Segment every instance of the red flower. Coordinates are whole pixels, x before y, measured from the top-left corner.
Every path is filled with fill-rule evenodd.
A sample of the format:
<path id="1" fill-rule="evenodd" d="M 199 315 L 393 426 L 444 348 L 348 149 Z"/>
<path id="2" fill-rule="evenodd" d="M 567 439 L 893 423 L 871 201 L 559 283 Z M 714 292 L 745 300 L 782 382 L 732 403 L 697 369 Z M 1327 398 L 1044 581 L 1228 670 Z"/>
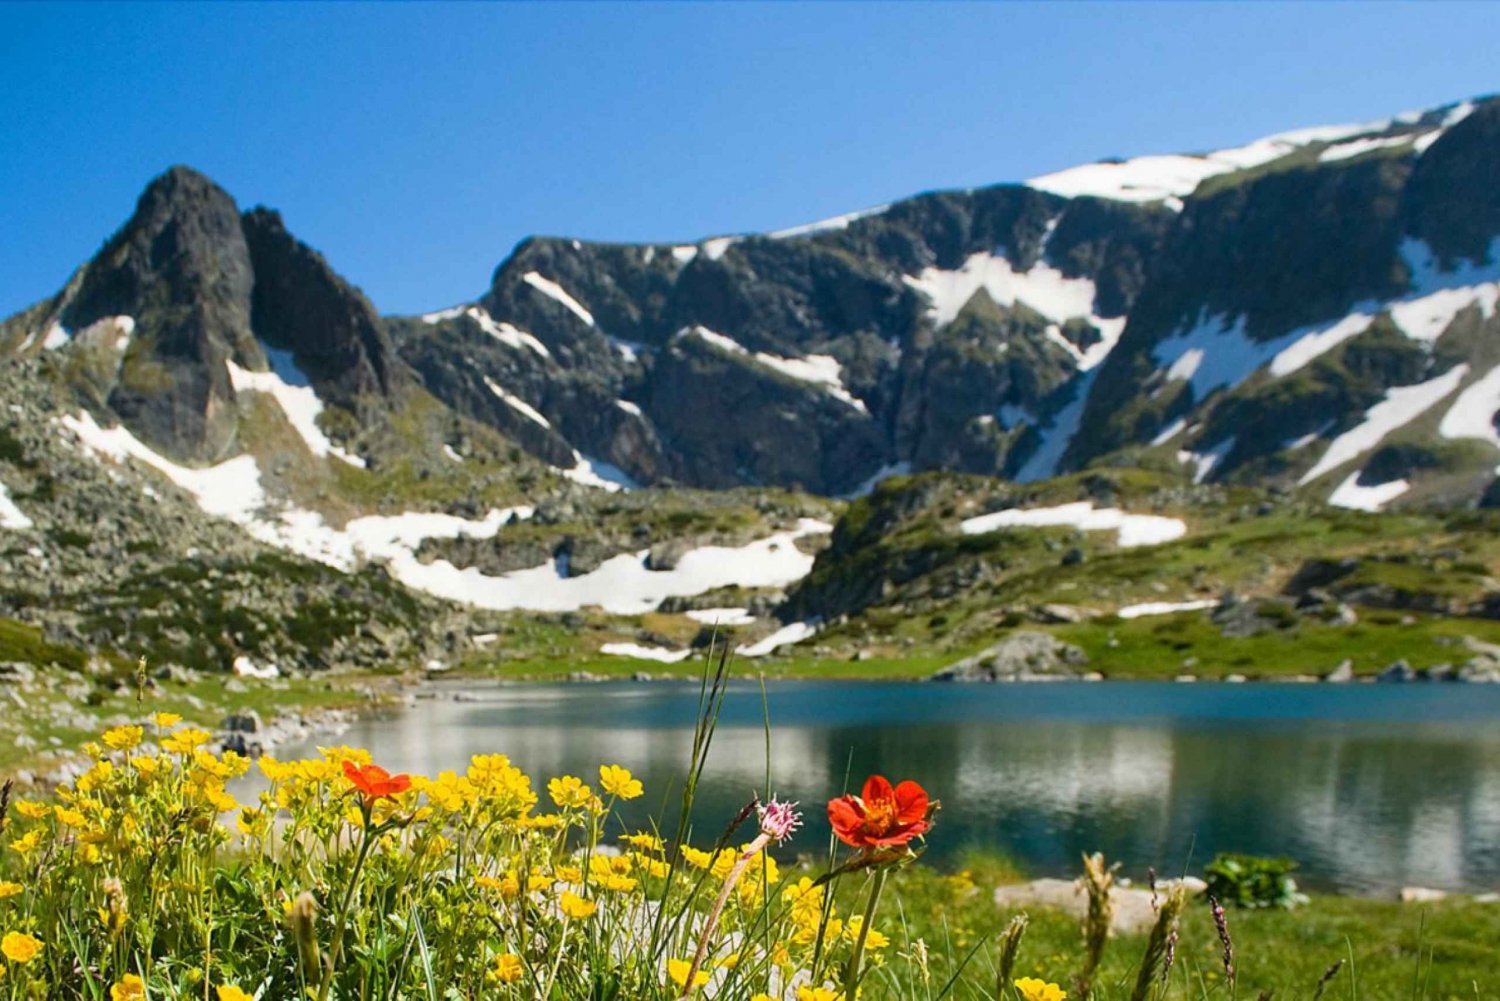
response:
<path id="1" fill-rule="evenodd" d="M 346 776 L 363 798 L 364 806 L 368 809 L 379 799 L 394 796 L 406 791 L 411 787 L 411 777 L 406 774 L 391 775 L 384 769 L 375 765 L 357 765 L 346 759 L 343 763 L 343 769 Z"/>
<path id="2" fill-rule="evenodd" d="M 860 796 L 847 795 L 830 800 L 828 804 L 828 815 L 836 837 L 852 847 L 863 849 L 903 845 L 930 829 L 928 794 L 917 782 L 907 780 L 894 787 L 883 776 L 873 775 L 868 778 Z"/>

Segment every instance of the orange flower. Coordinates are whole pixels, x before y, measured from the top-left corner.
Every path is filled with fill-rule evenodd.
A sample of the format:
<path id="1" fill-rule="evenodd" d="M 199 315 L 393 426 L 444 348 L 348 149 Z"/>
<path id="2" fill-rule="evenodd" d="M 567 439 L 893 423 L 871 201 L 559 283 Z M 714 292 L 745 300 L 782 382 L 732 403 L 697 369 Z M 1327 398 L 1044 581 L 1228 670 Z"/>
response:
<path id="1" fill-rule="evenodd" d="M 930 828 L 928 794 L 917 782 L 906 780 L 893 788 L 884 776 L 875 775 L 868 777 L 860 796 L 847 795 L 830 800 L 828 804 L 828 815 L 836 837 L 852 847 L 863 849 L 904 845 Z"/>
<path id="2" fill-rule="evenodd" d="M 363 797 L 364 806 L 368 809 L 379 799 L 394 796 L 406 791 L 411 787 L 411 777 L 406 774 L 391 775 L 384 769 L 375 765 L 356 765 L 353 761 L 345 760 L 342 765 L 345 775 Z"/>

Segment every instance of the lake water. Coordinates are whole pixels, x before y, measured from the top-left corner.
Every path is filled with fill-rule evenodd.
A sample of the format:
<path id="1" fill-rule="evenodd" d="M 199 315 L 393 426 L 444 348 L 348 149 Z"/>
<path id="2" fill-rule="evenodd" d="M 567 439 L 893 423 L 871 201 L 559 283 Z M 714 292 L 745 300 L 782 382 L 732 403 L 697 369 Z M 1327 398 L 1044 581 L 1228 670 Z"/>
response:
<path id="1" fill-rule="evenodd" d="M 927 857 L 946 865 L 971 845 L 1004 851 L 1034 875 L 1072 875 L 1083 851 L 1102 850 L 1137 877 L 1151 864 L 1164 874 L 1198 869 L 1218 850 L 1289 856 L 1299 861 L 1305 887 L 1381 894 L 1407 884 L 1474 891 L 1500 888 L 1500 685 L 1091 684 L 965 685 L 783 682 L 766 688 L 773 733 L 769 762 L 774 790 L 807 805 L 813 821 L 792 846 L 814 852 L 827 843 L 821 803 L 871 772 L 919 780 L 943 806 Z M 650 684 L 466 687 L 463 700 L 423 700 L 408 712 L 359 722 L 342 740 L 369 748 L 391 770 L 462 769 L 471 753 L 503 751 L 529 772 L 540 790 L 548 777 L 569 772 L 595 782 L 599 763 L 623 763 L 645 781 L 648 791 L 629 820 L 642 820 L 681 790 L 698 696 L 697 685 Z M 760 688 L 746 683 L 730 689 L 695 817 L 701 842 L 711 842 L 726 819 L 765 783 L 767 765 Z"/>

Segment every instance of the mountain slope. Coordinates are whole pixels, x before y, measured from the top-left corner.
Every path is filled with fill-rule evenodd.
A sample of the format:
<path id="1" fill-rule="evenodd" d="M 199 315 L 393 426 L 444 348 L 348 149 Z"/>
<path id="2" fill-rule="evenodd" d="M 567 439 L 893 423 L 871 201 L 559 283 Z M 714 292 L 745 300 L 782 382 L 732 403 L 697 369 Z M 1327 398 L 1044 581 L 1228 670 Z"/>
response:
<path id="1" fill-rule="evenodd" d="M 1180 457 L 1184 476 L 1311 482 L 1326 496 L 1360 470 L 1326 483 L 1318 458 L 1334 439 L 1363 427 L 1390 391 L 1438 377 L 1452 364 L 1470 365 L 1456 393 L 1478 385 L 1489 367 L 1458 342 L 1484 342 L 1486 330 L 1461 334 L 1472 306 L 1481 325 L 1492 319 L 1500 226 L 1491 179 L 1500 171 L 1500 101 L 1491 98 L 1365 124 L 1300 130 L 1202 156 L 1153 156 L 1081 167 L 1017 185 L 930 194 L 794 230 L 673 245 L 605 245 L 542 237 L 525 241 L 497 268 L 489 290 L 474 303 L 393 324 L 400 352 L 454 409 L 499 426 L 557 465 L 574 450 L 617 466 L 639 482 L 798 484 L 826 494 L 852 491 L 884 470 L 946 468 L 1029 480 L 1158 447 Z M 1478 388 L 1446 427 L 1464 443 L 1401 470 L 1409 500 L 1473 501 L 1493 470 Z M 1312 368 L 1350 341 L 1373 358 L 1387 352 L 1377 334 L 1389 324 L 1410 342 L 1437 347 L 1419 369 L 1386 358 L 1379 376 Z M 1423 485 L 1433 465 L 1469 471 Z M 1347 492 L 1338 499 L 1367 505 L 1372 494 Z"/>

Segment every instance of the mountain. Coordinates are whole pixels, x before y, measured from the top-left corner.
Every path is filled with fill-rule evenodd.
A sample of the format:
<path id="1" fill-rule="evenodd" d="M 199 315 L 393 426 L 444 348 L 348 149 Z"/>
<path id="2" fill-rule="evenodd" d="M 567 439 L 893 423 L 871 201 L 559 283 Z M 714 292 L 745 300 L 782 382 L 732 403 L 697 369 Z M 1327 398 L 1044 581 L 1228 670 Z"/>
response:
<path id="1" fill-rule="evenodd" d="M 0 617 L 71 649 L 219 668 L 274 661 L 286 668 L 460 660 L 505 633 L 521 644 L 550 633 L 516 625 L 511 613 L 541 611 L 610 641 L 629 620 L 630 649 L 664 660 L 727 611 L 761 654 L 815 621 L 932 611 L 980 595 L 1055 575 L 1051 546 L 955 530 L 954 512 L 1029 527 L 1016 505 L 1053 505 L 1072 519 L 1125 518 L 1212 534 L 1260 508 L 1452 511 L 1500 503 L 1500 319 L 1500 98 L 1484 98 L 1365 124 L 1306 129 L 1215 152 L 1104 161 L 1013 184 L 925 194 L 791 230 L 639 246 L 536 236 L 515 247 L 474 300 L 420 316 L 384 316 L 268 208 L 243 209 L 208 177 L 176 166 L 151 182 L 128 219 L 59 291 L 0 325 L 0 570 L 17 583 L 0 596 Z M 1451 615 L 1489 608 L 1479 576 L 1454 601 L 1421 599 Z M 1213 582 L 1257 591 L 1273 585 L 1238 563 Z M 1293 572 L 1312 539 L 1300 536 L 1264 559 Z M 1384 582 L 1391 553 L 1348 549 Z M 1127 581 L 1100 600 L 1112 605 L 1149 597 Z M 1139 584 L 1139 555 L 1113 563 Z M 1126 494 L 1147 516 L 1108 507 Z"/>

